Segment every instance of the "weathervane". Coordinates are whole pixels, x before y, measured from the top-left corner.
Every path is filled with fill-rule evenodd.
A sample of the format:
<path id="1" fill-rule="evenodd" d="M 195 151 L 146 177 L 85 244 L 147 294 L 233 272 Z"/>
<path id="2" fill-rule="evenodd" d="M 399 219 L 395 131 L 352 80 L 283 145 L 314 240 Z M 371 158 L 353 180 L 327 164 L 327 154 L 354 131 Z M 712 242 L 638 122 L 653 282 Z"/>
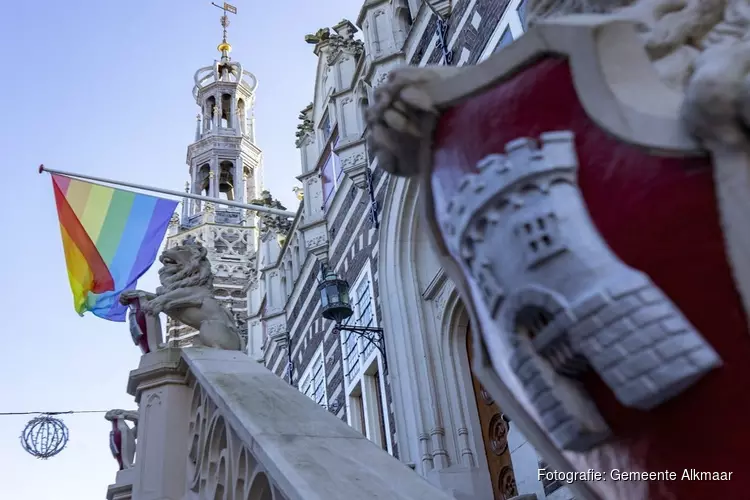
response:
<path id="1" fill-rule="evenodd" d="M 216 7 L 222 10 L 224 13 L 220 19 L 221 25 L 223 29 L 223 37 L 222 44 L 227 44 L 227 28 L 230 24 L 227 12 L 234 14 L 237 14 L 237 8 L 234 6 L 226 2 L 223 3 L 223 7 L 212 2 L 211 4 Z"/>

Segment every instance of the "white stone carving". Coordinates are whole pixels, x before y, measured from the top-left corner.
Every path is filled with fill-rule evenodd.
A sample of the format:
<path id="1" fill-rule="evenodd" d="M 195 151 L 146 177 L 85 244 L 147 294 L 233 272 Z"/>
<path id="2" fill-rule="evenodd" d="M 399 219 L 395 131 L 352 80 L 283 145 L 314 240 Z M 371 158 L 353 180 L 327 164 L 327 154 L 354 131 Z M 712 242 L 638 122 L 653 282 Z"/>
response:
<path id="1" fill-rule="evenodd" d="M 161 285 L 154 294 L 136 290 L 124 292 L 120 296 L 120 301 L 125 305 L 137 297 L 141 299 L 141 305 L 145 313 L 157 315 L 163 312 L 175 320 L 199 331 L 197 341 L 204 346 L 230 350 L 244 350 L 244 346 L 234 318 L 213 296 L 213 276 L 205 247 L 193 244 L 187 244 L 165 250 L 160 257 L 163 266 L 158 273 Z"/>
<path id="2" fill-rule="evenodd" d="M 443 285 L 434 300 L 436 317 L 439 321 L 443 319 L 444 314 L 446 305 L 450 292 L 447 286 Z"/>
<path id="3" fill-rule="evenodd" d="M 119 409 L 114 409 L 105 413 L 104 418 L 112 423 L 112 430 L 109 437 L 110 449 L 114 457 L 118 462 L 120 470 L 133 468 L 136 449 L 136 441 L 138 418 L 139 416 L 137 411 L 130 411 Z M 131 428 L 126 421 L 131 421 L 134 425 Z"/>
<path id="4" fill-rule="evenodd" d="M 478 164 L 478 174 L 466 174 L 440 220 L 446 235 L 446 244 L 480 286 L 487 307 L 512 353 L 509 363 L 554 440 L 563 448 L 583 452 L 609 436 L 609 430 L 589 397 L 577 383 L 575 378 L 590 366 L 610 388 L 623 405 L 647 410 L 673 398 L 722 362 L 714 350 L 663 293 L 644 274 L 625 265 L 609 249 L 592 224 L 576 182 L 577 159 L 571 132 L 551 132 L 541 135 L 539 147 L 534 140 L 523 138 L 507 143 L 505 154 L 488 156 Z"/>
<path id="5" fill-rule="evenodd" d="M 282 323 L 268 326 L 267 333 L 268 338 L 281 344 L 286 339 L 288 335 L 286 325 Z"/>
<path id="6" fill-rule="evenodd" d="M 385 83 L 388 78 L 389 74 L 390 73 L 384 72 L 383 71 L 378 77 L 373 86 L 375 88 L 379 87 L 380 86 Z"/>
<path id="7" fill-rule="evenodd" d="M 161 327 L 161 323 L 157 315 L 147 313 L 143 310 L 143 306 L 148 300 L 148 294 L 130 294 L 121 300 L 128 304 L 128 318 L 129 328 L 133 341 L 141 350 L 143 354 L 157 350 L 163 347 L 163 336 Z"/>
<path id="8" fill-rule="evenodd" d="M 327 237 L 324 235 L 320 235 L 306 240 L 307 246 L 308 249 L 312 249 L 325 245 L 327 242 Z"/>
<path id="9" fill-rule="evenodd" d="M 382 74 L 376 84 L 375 100 L 366 113 L 367 128 L 366 135 L 368 145 L 372 154 L 378 157 L 378 166 L 391 174 L 409 177 L 417 175 L 421 164 L 419 154 L 423 136 L 421 128 L 422 121 L 431 116 L 436 116 L 432 99 L 423 89 L 423 85 L 456 75 L 465 68 L 453 66 L 430 66 L 428 67 L 402 67 L 387 74 Z"/>
<path id="10" fill-rule="evenodd" d="M 335 34 L 328 33 L 320 40 L 328 43 L 326 61 L 330 66 L 342 53 L 358 56 L 362 54 L 364 50 L 364 43 L 360 40 L 354 39 L 354 34 L 358 31 L 354 24 L 347 20 L 343 20 L 333 27 Z"/>
<path id="11" fill-rule="evenodd" d="M 360 152 L 346 157 L 341 160 L 342 164 L 342 168 L 345 169 L 364 164 L 366 163 L 366 158 L 364 152 Z"/>
<path id="12" fill-rule="evenodd" d="M 369 170 L 365 148 L 365 141 L 361 139 L 348 142 L 339 147 L 336 152 L 340 155 L 341 161 L 342 169 L 347 176 L 358 189 L 365 189 L 367 186 L 367 177 Z"/>
<path id="13" fill-rule="evenodd" d="M 221 412 L 197 382 L 193 387 L 193 394 L 190 412 L 189 435 L 190 450 L 187 462 L 188 474 L 188 489 L 200 498 L 221 498 L 225 500 L 243 500 L 251 498 L 271 498 L 282 500 L 286 498 L 271 483 L 268 473 L 254 456 L 248 447 L 227 423 Z"/>

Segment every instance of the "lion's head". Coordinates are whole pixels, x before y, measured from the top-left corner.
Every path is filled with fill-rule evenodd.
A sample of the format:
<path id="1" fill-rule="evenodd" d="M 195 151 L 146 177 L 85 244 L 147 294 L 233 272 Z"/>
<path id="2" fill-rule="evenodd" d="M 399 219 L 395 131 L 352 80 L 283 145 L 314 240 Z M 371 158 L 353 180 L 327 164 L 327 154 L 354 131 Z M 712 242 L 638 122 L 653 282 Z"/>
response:
<path id="1" fill-rule="evenodd" d="M 161 255 L 159 259 L 163 266 L 159 271 L 159 278 L 163 288 L 162 293 L 181 288 L 200 286 L 201 287 L 213 287 L 213 276 L 210 263 L 207 258 L 207 248 L 197 244 L 184 244 L 165 250 Z"/>

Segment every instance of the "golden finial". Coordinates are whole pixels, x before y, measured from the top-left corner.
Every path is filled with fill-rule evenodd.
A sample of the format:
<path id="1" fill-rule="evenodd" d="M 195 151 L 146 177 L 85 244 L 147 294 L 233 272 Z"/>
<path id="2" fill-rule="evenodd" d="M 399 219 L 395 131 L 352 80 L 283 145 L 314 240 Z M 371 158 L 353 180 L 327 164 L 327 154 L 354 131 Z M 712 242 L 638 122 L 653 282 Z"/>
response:
<path id="1" fill-rule="evenodd" d="M 216 47 L 222 54 L 222 58 L 228 58 L 228 54 L 231 50 L 231 45 L 227 41 L 227 28 L 230 24 L 227 12 L 234 14 L 237 14 L 237 8 L 229 3 L 225 2 L 220 6 L 212 2 L 212 5 L 221 9 L 224 13 L 220 19 L 221 25 L 223 29 L 223 35 L 222 42 Z"/>

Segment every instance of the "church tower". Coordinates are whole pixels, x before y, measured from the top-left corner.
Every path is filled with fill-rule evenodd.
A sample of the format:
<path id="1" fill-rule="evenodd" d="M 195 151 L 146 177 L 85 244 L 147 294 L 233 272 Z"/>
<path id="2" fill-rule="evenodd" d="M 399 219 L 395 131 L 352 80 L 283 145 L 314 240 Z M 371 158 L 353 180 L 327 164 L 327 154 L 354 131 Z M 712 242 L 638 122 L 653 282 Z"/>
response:
<path id="1" fill-rule="evenodd" d="M 224 36 L 217 48 L 222 56 L 211 65 L 201 68 L 194 75 L 193 97 L 199 107 L 194 142 L 188 146 L 186 161 L 190 178 L 185 191 L 209 197 L 246 203 L 260 198 L 262 186 L 262 153 L 255 143 L 254 103 L 257 79 L 239 63 L 230 59 L 231 46 L 227 41 L 228 12 L 236 13 L 236 9 L 225 2 L 221 19 Z M 241 332 L 246 336 L 247 303 L 245 290 L 253 273 L 257 238 L 258 218 L 256 212 L 185 198 L 182 203 L 181 217 L 173 216 L 167 236 L 167 246 L 171 247 L 193 239 L 208 248 L 208 254 L 215 276 L 214 285 L 215 295 L 237 319 Z M 196 331 L 170 319 L 167 324 L 167 339 L 171 345 L 188 346 Z"/>

